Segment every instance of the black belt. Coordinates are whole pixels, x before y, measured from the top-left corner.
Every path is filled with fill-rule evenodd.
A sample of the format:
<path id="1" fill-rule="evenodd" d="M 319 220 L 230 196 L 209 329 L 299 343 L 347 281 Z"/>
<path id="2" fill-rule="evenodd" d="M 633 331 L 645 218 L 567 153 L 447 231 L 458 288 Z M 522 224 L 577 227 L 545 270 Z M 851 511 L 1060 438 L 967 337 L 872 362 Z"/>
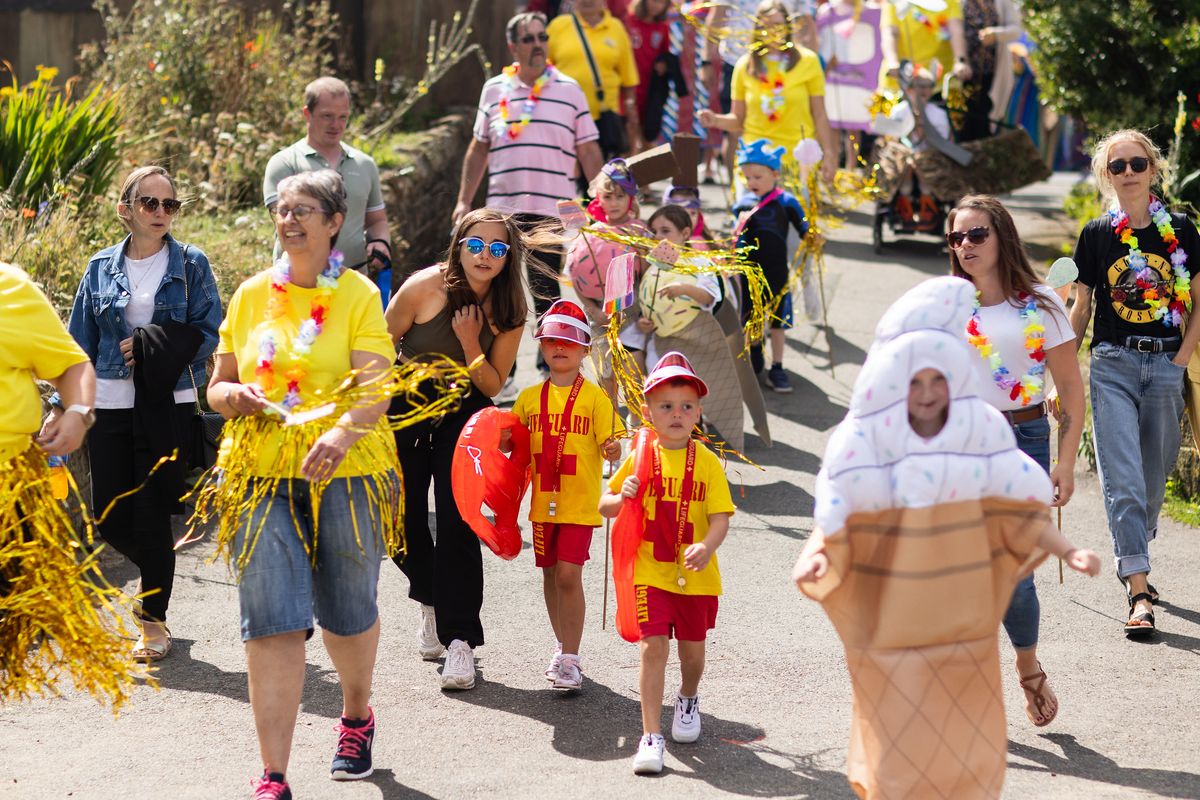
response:
<path id="1" fill-rule="evenodd" d="M 1047 412 L 1047 403 L 1044 401 L 1033 407 L 1001 412 L 1009 421 L 1011 425 L 1015 425 L 1035 420 L 1046 416 Z"/>
<path id="2" fill-rule="evenodd" d="M 1178 351 L 1182 343 L 1181 337 L 1170 337 L 1164 338 L 1140 336 L 1127 336 L 1121 341 L 1121 346 L 1144 353 L 1173 353 Z"/>

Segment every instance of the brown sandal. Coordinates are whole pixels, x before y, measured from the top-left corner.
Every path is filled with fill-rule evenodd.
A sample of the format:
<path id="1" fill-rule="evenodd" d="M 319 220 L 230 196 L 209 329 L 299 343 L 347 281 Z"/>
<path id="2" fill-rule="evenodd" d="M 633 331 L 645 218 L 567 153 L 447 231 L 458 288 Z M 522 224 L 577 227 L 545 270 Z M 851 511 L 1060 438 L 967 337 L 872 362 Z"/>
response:
<path id="1" fill-rule="evenodd" d="M 1032 694 L 1037 715 L 1030 713 L 1027 703 L 1025 712 L 1031 723 L 1038 727 L 1043 727 L 1051 723 L 1057 715 L 1059 708 L 1058 698 L 1054 699 L 1053 711 L 1047 715 L 1046 708 L 1051 705 L 1051 700 L 1045 689 L 1045 685 L 1047 677 L 1039 662 L 1038 666 L 1039 671 L 1033 675 L 1020 677 L 1020 685 L 1023 690 Z M 1040 723 L 1035 720 L 1040 715 L 1043 721 Z"/>
<path id="2" fill-rule="evenodd" d="M 163 625 L 165 640 L 160 644 L 151 644 L 146 641 L 144 631 L 139 637 L 132 655 L 133 661 L 141 663 L 154 663 L 162 660 L 170 653 L 172 645 L 172 638 L 169 628 Z"/>

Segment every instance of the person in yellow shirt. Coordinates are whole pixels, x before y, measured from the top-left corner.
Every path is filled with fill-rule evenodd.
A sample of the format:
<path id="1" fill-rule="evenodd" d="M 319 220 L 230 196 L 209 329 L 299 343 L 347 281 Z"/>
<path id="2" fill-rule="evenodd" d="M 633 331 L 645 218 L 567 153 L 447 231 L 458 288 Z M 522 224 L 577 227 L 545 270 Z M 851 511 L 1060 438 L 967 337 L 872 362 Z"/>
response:
<path id="1" fill-rule="evenodd" d="M 371 775 L 374 719 L 369 700 L 379 633 L 377 586 L 381 559 L 398 544 L 399 491 L 397 454 L 384 417 L 389 398 L 363 400 L 342 414 L 310 425 L 284 426 L 278 415 L 337 387 L 353 369 L 358 386 L 368 385 L 388 371 L 395 354 L 376 287 L 365 276 L 344 267 L 341 253 L 331 249 L 347 212 L 342 176 L 329 169 L 291 175 L 280 182 L 274 216 L 284 254 L 271 269 L 249 278 L 235 292 L 220 330 L 215 370 L 207 390 L 209 404 L 229 419 L 217 466 L 224 489 L 222 519 L 235 521 L 217 535 L 236 565 L 249 690 L 265 772 L 256 783 L 257 797 L 289 797 L 285 774 L 305 675 L 305 640 L 312 634 L 314 611 L 341 685 L 343 699 L 338 744 L 330 772 L 334 780 L 356 780 Z"/>
<path id="2" fill-rule="evenodd" d="M 577 81 L 587 97 L 590 111 L 600 130 L 600 144 L 603 156 L 607 160 L 624 154 L 640 125 L 637 115 L 635 94 L 639 79 L 632 45 L 623 23 L 609 13 L 603 0 L 577 0 L 574 13 L 560 15 L 547 25 L 549 61 L 562 72 Z M 606 112 L 615 114 L 629 133 L 623 147 L 615 141 L 611 127 L 601 116 Z"/>
<path id="3" fill-rule="evenodd" d="M 701 400 L 709 391 L 682 353 L 670 352 L 662 357 L 645 379 L 643 415 L 648 416 L 658 438 L 649 486 L 643 488 L 634 473 L 634 456 L 630 455 L 610 481 L 600 503 L 600 514 L 614 518 L 626 498 L 640 498 L 646 513 L 645 528 L 633 568 L 641 636 L 640 694 L 643 730 L 633 767 L 637 774 L 654 774 L 662 771 L 664 742 L 661 732 L 661 709 L 670 636 L 677 638 L 682 677 L 676 700 L 671 736 L 675 742 L 695 742 L 701 733 L 698 686 L 704 668 L 706 632 L 714 627 L 722 587 L 716 551 L 726 537 L 734 507 L 722 465 L 716 455 L 690 437 L 701 418 Z"/>
<path id="4" fill-rule="evenodd" d="M 529 518 L 532 524 L 535 564 L 543 570 L 545 603 L 558 646 L 545 674 L 556 690 L 573 691 L 582 687 L 579 653 L 585 614 L 582 574 L 583 565 L 588 559 L 593 530 L 603 519 L 597 509 L 600 496 L 602 459 L 614 461 L 620 456 L 620 444 L 616 437 L 625 432 L 611 402 L 598 385 L 583 378 L 579 370 L 591 344 L 591 329 L 583 309 L 571 301 L 559 300 L 542 317 L 535 335 L 550 371 L 548 380 L 522 390 L 512 410 L 531 431 L 532 494 Z"/>
<path id="5" fill-rule="evenodd" d="M 929 68 L 932 72 L 951 73 L 963 81 L 969 81 L 973 75 L 967 60 L 967 50 L 960 0 L 909 0 L 901 13 L 895 2 L 885 2 L 880 22 L 882 61 L 880 79 L 880 89 L 896 90 L 900 87 L 896 79 L 901 60 Z M 935 61 L 941 66 L 941 70 L 935 70 L 932 65 Z"/>

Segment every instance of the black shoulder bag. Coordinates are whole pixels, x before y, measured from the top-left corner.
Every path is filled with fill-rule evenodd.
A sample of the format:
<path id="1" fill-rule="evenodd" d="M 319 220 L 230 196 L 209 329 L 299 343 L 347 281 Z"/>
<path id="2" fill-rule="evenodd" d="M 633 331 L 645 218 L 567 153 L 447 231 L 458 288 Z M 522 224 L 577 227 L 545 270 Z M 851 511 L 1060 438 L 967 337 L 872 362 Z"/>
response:
<path id="1" fill-rule="evenodd" d="M 596 121 L 601 151 L 606 159 L 622 155 L 629 150 L 629 141 L 624 117 L 607 107 L 603 85 L 589 44 L 577 14 L 572 12 L 572 18 L 591 71 L 596 90 L 597 99 L 601 108 L 599 117 Z"/>

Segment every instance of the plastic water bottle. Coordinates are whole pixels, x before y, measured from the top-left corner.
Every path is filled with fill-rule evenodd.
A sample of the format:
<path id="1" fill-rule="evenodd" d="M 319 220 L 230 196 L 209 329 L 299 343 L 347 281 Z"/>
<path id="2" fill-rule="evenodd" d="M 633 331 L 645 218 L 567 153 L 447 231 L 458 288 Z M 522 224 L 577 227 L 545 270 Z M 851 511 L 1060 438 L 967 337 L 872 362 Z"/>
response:
<path id="1" fill-rule="evenodd" d="M 67 498 L 69 491 L 69 471 L 67 465 L 67 458 L 63 456 L 50 456 L 48 462 L 50 469 L 50 477 L 52 494 L 54 498 L 61 501 Z"/>

